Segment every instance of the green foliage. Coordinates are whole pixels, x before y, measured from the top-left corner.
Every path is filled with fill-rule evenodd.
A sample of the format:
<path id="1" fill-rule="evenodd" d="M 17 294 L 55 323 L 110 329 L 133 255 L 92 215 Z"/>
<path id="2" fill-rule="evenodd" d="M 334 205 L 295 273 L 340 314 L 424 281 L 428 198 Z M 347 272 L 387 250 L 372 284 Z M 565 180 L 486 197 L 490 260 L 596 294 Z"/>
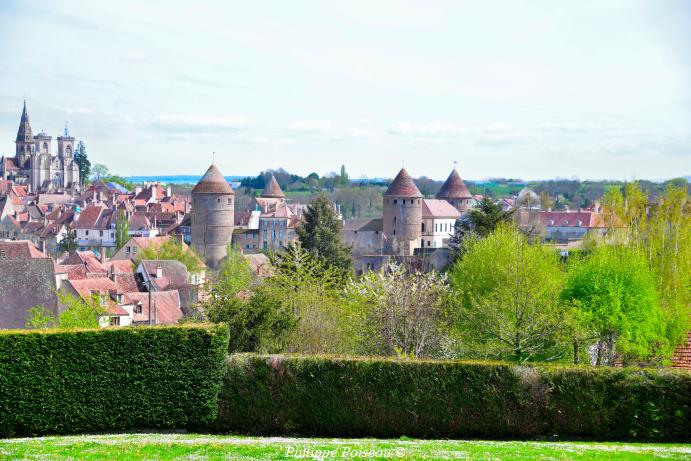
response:
<path id="1" fill-rule="evenodd" d="M 128 220 L 125 214 L 121 212 L 119 217 L 116 222 L 115 232 L 116 242 L 116 249 L 118 250 L 124 246 L 129 239 L 129 229 Z"/>
<path id="2" fill-rule="evenodd" d="M 77 165 L 79 170 L 80 181 L 83 186 L 87 181 L 91 173 L 91 164 L 88 158 L 85 145 L 83 141 L 79 141 L 76 149 L 74 155 L 74 160 Z"/>
<path id="3" fill-rule="evenodd" d="M 346 297 L 350 303 L 353 318 L 357 320 L 353 326 L 353 333 L 357 338 L 357 353 L 377 355 L 419 356 L 438 356 L 442 353 L 451 325 L 446 310 L 446 292 L 448 288 L 446 277 L 435 272 L 422 273 L 418 272 L 410 273 L 401 265 L 393 264 L 379 272 L 367 272 L 359 279 L 348 283 Z"/>
<path id="4" fill-rule="evenodd" d="M 103 164 L 94 164 L 91 168 L 91 173 L 93 177 L 94 180 L 102 180 L 108 176 L 109 174 L 109 170 L 107 166 Z"/>
<path id="5" fill-rule="evenodd" d="M 691 375 L 685 372 L 579 367 L 526 367 L 497 363 L 370 359 L 321 357 L 234 355 L 228 362 L 219 403 L 219 430 L 257 434 L 293 434 L 307 436 L 347 437 L 496 438 L 574 437 L 616 440 L 687 440 L 691 431 Z"/>
<path id="6" fill-rule="evenodd" d="M 201 326 L 177 326 L 172 327 L 109 328 L 92 330 L 38 332 L 34 331 L 5 331 L 0 333 L 0 437 L 39 434 L 120 431 L 165 428 L 206 428 L 215 421 L 219 388 L 228 338 L 226 328 Z"/>
<path id="7" fill-rule="evenodd" d="M 169 237 L 162 245 L 158 246 L 151 245 L 143 249 L 139 250 L 137 261 L 146 260 L 175 260 L 181 262 L 185 266 L 190 274 L 197 273 L 204 269 L 204 265 L 191 248 L 187 247 L 184 243 L 173 237 Z"/>
<path id="8" fill-rule="evenodd" d="M 348 334 L 349 314 L 343 299 L 342 272 L 333 267 L 325 265 L 302 248 L 298 242 L 292 242 L 285 250 L 273 256 L 273 274 L 257 290 L 252 300 L 254 308 L 273 313 L 270 324 L 275 326 L 270 330 L 273 334 L 263 339 L 259 351 L 266 352 L 302 352 L 306 353 L 347 352 L 352 348 L 352 336 Z"/>
<path id="9" fill-rule="evenodd" d="M 627 362 L 648 359 L 658 351 L 662 350 L 664 355 L 669 355 L 671 351 L 665 336 L 665 325 L 664 318 L 659 306 L 654 277 L 643 258 L 633 250 L 626 247 L 616 245 L 604 245 L 598 247 L 581 262 L 572 265 L 562 297 L 566 302 L 571 303 L 579 310 L 584 324 L 595 333 L 598 343 L 598 363 L 614 364 L 617 354 Z"/>
<path id="10" fill-rule="evenodd" d="M 78 250 L 78 244 L 76 240 L 75 232 L 71 228 L 68 224 L 66 227 L 66 231 L 62 238 L 57 242 L 57 246 L 59 251 L 66 252 L 72 252 Z"/>
<path id="11" fill-rule="evenodd" d="M 321 193 L 307 208 L 304 214 L 304 222 L 296 229 L 302 247 L 314 257 L 325 265 L 332 266 L 341 272 L 345 278 L 352 270 L 351 248 L 346 246 L 342 240 L 341 233 L 342 223 L 338 218 L 333 204 Z"/>
<path id="12" fill-rule="evenodd" d="M 567 313 L 559 304 L 559 294 L 562 288 L 563 272 L 556 253 L 542 245 L 530 243 L 516 227 L 503 225 L 484 239 L 473 239 L 466 242 L 464 257 L 450 269 L 451 297 L 457 311 L 460 339 L 468 354 L 484 357 L 507 358 L 521 362 L 528 360 L 547 360 L 559 358 L 564 350 L 558 344 L 566 326 Z"/>
<path id="13" fill-rule="evenodd" d="M 37 305 L 32 307 L 28 311 L 26 324 L 27 328 L 34 329 L 47 329 L 55 324 L 55 314 L 42 305 Z"/>
<path id="14" fill-rule="evenodd" d="M 468 219 L 460 222 L 465 231 L 471 231 L 481 237 L 486 237 L 502 224 L 511 222 L 511 211 L 504 211 L 501 206 L 488 197 L 483 197 L 476 207 L 470 210 L 468 214 Z"/>
<path id="15" fill-rule="evenodd" d="M 104 182 L 108 183 L 109 182 L 115 183 L 120 185 L 129 191 L 133 191 L 135 189 L 135 185 L 124 178 L 118 175 L 108 174 L 102 178 Z"/>

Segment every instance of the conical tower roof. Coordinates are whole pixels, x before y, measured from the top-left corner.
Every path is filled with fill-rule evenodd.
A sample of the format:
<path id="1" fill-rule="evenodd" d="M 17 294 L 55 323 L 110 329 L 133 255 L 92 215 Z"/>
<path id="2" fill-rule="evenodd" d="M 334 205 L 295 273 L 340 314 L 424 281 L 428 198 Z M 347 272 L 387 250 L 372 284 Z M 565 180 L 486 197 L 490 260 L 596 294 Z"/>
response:
<path id="1" fill-rule="evenodd" d="M 418 197 L 422 197 L 422 195 L 414 182 L 412 178 L 404 168 L 402 168 L 392 182 L 384 195 L 389 196 Z"/>
<path id="2" fill-rule="evenodd" d="M 472 197 L 467 187 L 461 178 L 455 167 L 435 197 L 438 199 L 471 199 Z"/>
<path id="3" fill-rule="evenodd" d="M 261 197 L 266 198 L 285 198 L 285 195 L 282 190 L 280 186 L 274 176 L 272 175 L 270 180 L 267 183 L 262 193 L 261 192 Z"/>
<path id="4" fill-rule="evenodd" d="M 211 164 L 211 165 L 203 176 L 193 189 L 191 193 L 203 193 L 232 194 L 234 193 L 231 187 L 215 164 Z"/>
<path id="5" fill-rule="evenodd" d="M 23 142 L 32 141 L 33 137 L 26 105 L 26 101 L 24 101 L 24 105 L 19 127 L 16 140 L 18 142 Z"/>

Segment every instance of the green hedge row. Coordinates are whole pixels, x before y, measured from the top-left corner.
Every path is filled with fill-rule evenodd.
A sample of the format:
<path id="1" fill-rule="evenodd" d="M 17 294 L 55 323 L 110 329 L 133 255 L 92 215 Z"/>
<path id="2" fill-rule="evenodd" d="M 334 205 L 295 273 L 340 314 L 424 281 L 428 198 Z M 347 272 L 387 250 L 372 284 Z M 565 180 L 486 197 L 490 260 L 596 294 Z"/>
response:
<path id="1" fill-rule="evenodd" d="M 219 400 L 219 430 L 257 434 L 293 434 L 314 436 L 480 438 L 530 438 L 549 437 L 621 440 L 688 440 L 691 436 L 691 374 L 681 371 L 549 366 L 521 367 L 510 364 L 287 356 L 263 356 L 239 354 L 228 358 L 227 371 Z"/>
<path id="2" fill-rule="evenodd" d="M 12 331 L 0 333 L 0 436 L 132 430 L 137 429 L 213 427 L 217 413 L 217 402 L 228 344 L 227 327 L 209 326 L 176 326 L 172 327 L 121 328 L 74 331 Z"/>

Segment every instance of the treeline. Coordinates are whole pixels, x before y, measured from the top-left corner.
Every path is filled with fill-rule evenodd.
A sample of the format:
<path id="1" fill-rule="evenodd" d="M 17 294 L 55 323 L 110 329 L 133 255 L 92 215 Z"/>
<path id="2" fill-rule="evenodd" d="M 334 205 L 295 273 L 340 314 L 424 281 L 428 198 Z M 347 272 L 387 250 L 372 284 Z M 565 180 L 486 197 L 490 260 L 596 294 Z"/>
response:
<path id="1" fill-rule="evenodd" d="M 199 313 L 200 317 L 230 326 L 231 352 L 281 353 L 286 352 L 405 356 L 443 358 L 493 358 L 518 362 L 543 361 L 592 362 L 601 365 L 628 364 L 660 365 L 668 362 L 674 347 L 689 328 L 691 272 L 691 223 L 686 188 L 670 186 L 652 209 L 641 187 L 631 183 L 622 191 L 613 188 L 604 198 L 609 229 L 607 236 L 588 240 L 585 251 L 565 259 L 504 219 L 476 220 L 459 237 L 458 259 L 447 273 L 423 273 L 392 263 L 384 271 L 355 276 L 339 236 L 339 225 L 325 196 L 310 207 L 308 225 L 301 228 L 299 241 L 273 256 L 273 276 L 257 283 L 239 251 L 231 248 L 228 258 Z"/>

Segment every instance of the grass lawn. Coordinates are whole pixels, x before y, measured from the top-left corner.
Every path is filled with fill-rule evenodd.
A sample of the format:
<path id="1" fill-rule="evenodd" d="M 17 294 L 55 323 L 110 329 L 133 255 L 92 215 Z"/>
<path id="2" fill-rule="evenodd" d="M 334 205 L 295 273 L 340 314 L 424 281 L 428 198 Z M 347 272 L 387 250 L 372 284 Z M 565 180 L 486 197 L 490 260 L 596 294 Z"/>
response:
<path id="1" fill-rule="evenodd" d="M 520 442 L 421 440 L 330 439 L 274 438 L 178 434 L 119 434 L 9 439 L 0 440 L 0 459 L 99 460 L 103 459 L 124 460 L 152 459 L 161 460 L 267 460 L 290 459 L 445 459 L 500 460 L 647 460 L 652 459 L 691 460 L 691 444 L 674 444 L 596 443 L 578 442 Z"/>

